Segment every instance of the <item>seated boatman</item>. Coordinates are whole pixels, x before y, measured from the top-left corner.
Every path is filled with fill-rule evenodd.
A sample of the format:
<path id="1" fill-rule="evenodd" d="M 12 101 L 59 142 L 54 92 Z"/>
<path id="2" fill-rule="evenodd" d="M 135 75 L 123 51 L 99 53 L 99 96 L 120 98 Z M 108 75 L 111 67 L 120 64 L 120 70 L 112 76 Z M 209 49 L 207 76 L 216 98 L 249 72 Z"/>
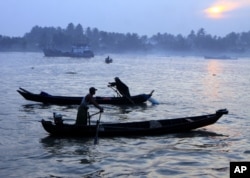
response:
<path id="1" fill-rule="evenodd" d="M 76 123 L 74 124 L 81 125 L 87 125 L 88 117 L 89 117 L 88 115 L 88 111 L 89 107 L 88 106 L 89 104 L 93 104 L 94 106 L 100 110 L 100 112 L 103 112 L 103 108 L 100 106 L 99 105 L 95 100 L 93 96 L 93 94 L 94 96 L 97 89 L 94 88 L 94 87 L 90 87 L 92 88 L 89 88 L 89 93 L 84 97 L 83 98 L 79 107 L 78 108 L 77 116 L 76 121 Z"/>
<path id="2" fill-rule="evenodd" d="M 112 86 L 116 86 L 117 90 L 119 91 L 122 96 L 129 98 L 131 97 L 130 94 L 128 86 L 121 81 L 118 77 L 116 77 L 114 78 L 115 82 L 109 82 L 110 85 L 108 86 L 114 87 Z"/>

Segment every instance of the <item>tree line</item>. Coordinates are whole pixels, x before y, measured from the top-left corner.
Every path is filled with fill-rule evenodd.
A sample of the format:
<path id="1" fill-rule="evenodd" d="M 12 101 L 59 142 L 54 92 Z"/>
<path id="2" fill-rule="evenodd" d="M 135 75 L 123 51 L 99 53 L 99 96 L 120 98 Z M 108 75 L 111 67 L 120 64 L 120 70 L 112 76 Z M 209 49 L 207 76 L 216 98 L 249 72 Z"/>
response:
<path id="1" fill-rule="evenodd" d="M 231 53 L 239 55 L 247 55 L 250 51 L 250 31 L 239 33 L 232 32 L 223 37 L 215 36 L 206 33 L 205 29 L 201 28 L 196 33 L 193 29 L 188 36 L 180 35 L 174 35 L 167 33 L 158 33 L 149 37 L 145 35 L 141 36 L 135 33 L 125 33 L 127 34 L 101 31 L 96 28 L 92 28 L 88 27 L 84 29 L 81 24 L 75 25 L 73 23 L 69 23 L 67 27 L 64 29 L 60 27 L 44 27 L 34 26 L 31 30 L 22 37 L 9 37 L 0 35 L 0 51 L 41 51 L 45 48 L 54 48 L 64 50 L 69 50 L 73 44 L 85 44 L 90 46 L 95 53 L 132 53 L 136 52 L 141 53 L 148 53 L 159 52 L 165 54 L 173 54 L 178 53 L 202 55 L 211 53 Z"/>

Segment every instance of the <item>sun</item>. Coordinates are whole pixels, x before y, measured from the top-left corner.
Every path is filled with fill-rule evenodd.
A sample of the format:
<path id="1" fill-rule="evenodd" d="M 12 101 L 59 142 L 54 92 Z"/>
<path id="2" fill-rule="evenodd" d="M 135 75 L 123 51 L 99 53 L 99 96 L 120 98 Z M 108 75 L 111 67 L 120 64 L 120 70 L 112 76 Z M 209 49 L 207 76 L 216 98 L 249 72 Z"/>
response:
<path id="1" fill-rule="evenodd" d="M 205 11 L 206 15 L 210 18 L 222 18 L 224 14 L 226 8 L 225 7 L 221 5 L 222 6 L 213 6 L 209 8 L 208 7 Z"/>
<path id="2" fill-rule="evenodd" d="M 229 12 L 234 10 L 240 6 L 236 1 L 230 1 L 218 0 L 217 2 L 204 10 L 204 12 L 208 18 L 219 19 L 224 18 L 229 16 Z"/>
<path id="3" fill-rule="evenodd" d="M 209 13 L 217 14 L 222 13 L 224 8 L 221 6 L 214 6 L 216 7 L 212 7 L 207 10 L 211 12 Z"/>

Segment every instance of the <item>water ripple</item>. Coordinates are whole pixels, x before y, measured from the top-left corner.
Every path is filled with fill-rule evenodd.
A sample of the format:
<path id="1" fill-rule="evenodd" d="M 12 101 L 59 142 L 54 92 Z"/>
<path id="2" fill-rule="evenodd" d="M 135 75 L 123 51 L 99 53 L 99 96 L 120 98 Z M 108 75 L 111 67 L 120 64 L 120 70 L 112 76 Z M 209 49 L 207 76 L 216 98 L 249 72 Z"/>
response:
<path id="1" fill-rule="evenodd" d="M 97 56 L 93 59 L 88 60 L 80 59 L 60 58 L 56 59 L 43 57 L 42 53 L 0 53 L 1 74 L 0 103 L 0 119 L 1 123 L 0 130 L 1 137 L 0 144 L 0 177 L 121 177 L 229 177 L 229 161 L 250 161 L 249 108 L 250 97 L 249 93 L 250 59 L 231 61 L 204 60 L 197 57 L 124 56 L 118 55 L 113 56 L 115 62 L 110 65 L 103 65 L 105 56 Z M 111 138 L 100 138 L 99 145 L 93 145 L 93 138 L 85 139 L 56 139 L 51 137 L 43 130 L 39 121 L 43 119 L 51 118 L 54 111 L 63 114 L 67 122 L 74 122 L 78 106 L 62 106 L 46 105 L 24 100 L 16 91 L 20 86 L 35 93 L 43 91 L 56 95 L 84 96 L 90 86 L 98 87 L 97 96 L 112 96 L 117 95 L 106 86 L 108 82 L 113 81 L 116 76 L 120 77 L 129 86 L 132 95 L 154 91 L 153 98 L 160 103 L 154 106 L 149 101 L 144 105 L 134 107 L 128 106 L 105 106 L 105 111 L 102 115 L 101 122 L 120 122 L 163 119 L 212 113 L 219 109 L 225 108 L 229 109 L 229 114 L 222 117 L 216 124 L 191 132 L 151 137 Z M 93 116 L 93 124 L 99 118 Z M 92 113 L 96 108 L 90 107 Z"/>

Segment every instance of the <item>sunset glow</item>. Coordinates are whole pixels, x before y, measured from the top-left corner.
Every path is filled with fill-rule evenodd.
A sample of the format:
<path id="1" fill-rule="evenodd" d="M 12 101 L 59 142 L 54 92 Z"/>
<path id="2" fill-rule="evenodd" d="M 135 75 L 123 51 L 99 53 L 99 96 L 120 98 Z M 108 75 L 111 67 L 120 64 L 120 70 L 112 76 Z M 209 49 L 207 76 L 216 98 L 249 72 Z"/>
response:
<path id="1" fill-rule="evenodd" d="M 229 16 L 229 12 L 230 12 L 239 8 L 245 5 L 246 3 L 246 1 L 242 0 L 244 1 L 239 0 L 239 1 L 228 0 L 230 1 L 222 0 L 218 0 L 218 1 L 206 9 L 204 11 L 207 17 L 210 18 L 217 19 L 224 18 Z"/>
<path id="2" fill-rule="evenodd" d="M 221 18 L 223 14 L 225 11 L 225 7 L 221 6 L 214 6 L 212 7 L 211 7 L 207 9 L 205 10 L 207 11 L 205 11 L 208 17 L 215 18 Z"/>

